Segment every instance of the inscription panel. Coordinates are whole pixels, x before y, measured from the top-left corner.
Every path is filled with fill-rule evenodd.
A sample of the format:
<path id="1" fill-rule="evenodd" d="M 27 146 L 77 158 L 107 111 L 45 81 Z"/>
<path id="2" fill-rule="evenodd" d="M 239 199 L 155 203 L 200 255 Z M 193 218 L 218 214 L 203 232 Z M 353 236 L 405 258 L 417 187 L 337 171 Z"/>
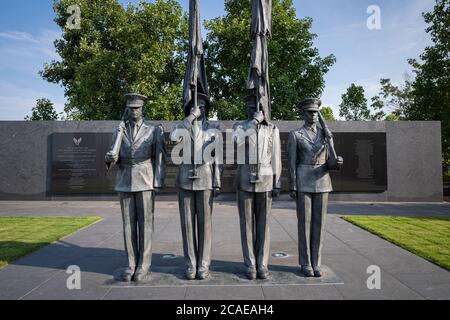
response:
<path id="1" fill-rule="evenodd" d="M 117 168 L 107 171 L 104 161 L 104 157 L 111 144 L 112 133 L 60 133 L 52 135 L 51 142 L 52 194 L 57 195 L 115 194 L 114 187 Z M 387 190 L 387 170 L 386 133 L 334 133 L 337 153 L 344 157 L 345 163 L 341 171 L 331 173 L 335 192 L 382 192 Z M 171 162 L 171 154 L 174 144 L 167 142 L 167 172 L 165 193 L 176 193 L 175 181 L 178 168 Z M 236 165 L 225 164 L 222 180 L 223 193 L 236 193 Z M 283 168 L 282 181 L 283 190 L 288 192 L 287 146 L 289 133 L 283 131 L 281 135 Z M 166 132 L 166 141 L 169 141 L 169 133 Z M 225 144 L 224 156 L 228 152 Z M 224 133 L 224 143 L 226 138 Z"/>

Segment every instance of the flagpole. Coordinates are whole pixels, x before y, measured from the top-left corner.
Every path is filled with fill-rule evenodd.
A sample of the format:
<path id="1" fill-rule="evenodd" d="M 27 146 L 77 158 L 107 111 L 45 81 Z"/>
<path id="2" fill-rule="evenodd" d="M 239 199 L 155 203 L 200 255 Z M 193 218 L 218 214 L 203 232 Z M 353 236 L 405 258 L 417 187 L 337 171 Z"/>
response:
<path id="1" fill-rule="evenodd" d="M 255 183 L 261 182 L 259 180 L 260 163 L 259 152 L 259 139 L 260 123 L 257 123 L 256 126 L 256 145 L 257 161 L 256 172 Z M 260 95 L 259 88 L 260 84 L 258 84 L 256 91 L 256 109 L 259 114 L 260 110 L 260 102 L 259 104 L 260 99 Z"/>
<path id="2" fill-rule="evenodd" d="M 194 146 L 194 154 L 193 156 L 194 164 L 193 179 L 198 178 L 197 176 L 197 172 L 196 153 L 196 138 L 195 136 L 193 140 Z M 194 108 L 197 109 L 198 107 L 198 96 L 197 98 L 198 90 L 198 79 L 195 80 L 194 93 Z M 194 123 L 195 126 L 198 126 L 198 120 L 199 119 L 195 118 Z M 196 69 L 198 64 L 197 59 L 197 54 L 195 57 L 195 63 L 196 67 L 195 67 Z"/>

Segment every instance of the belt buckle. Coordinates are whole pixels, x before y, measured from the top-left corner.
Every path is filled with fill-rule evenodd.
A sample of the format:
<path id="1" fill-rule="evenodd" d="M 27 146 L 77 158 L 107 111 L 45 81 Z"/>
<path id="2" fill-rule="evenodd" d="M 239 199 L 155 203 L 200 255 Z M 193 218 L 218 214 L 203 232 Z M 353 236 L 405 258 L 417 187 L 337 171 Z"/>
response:
<path id="1" fill-rule="evenodd" d="M 251 175 L 250 179 L 250 183 L 255 184 L 257 184 L 261 182 L 260 178 L 259 177 L 258 169 L 258 165 L 252 165 L 250 166 L 251 170 L 250 175 Z"/>

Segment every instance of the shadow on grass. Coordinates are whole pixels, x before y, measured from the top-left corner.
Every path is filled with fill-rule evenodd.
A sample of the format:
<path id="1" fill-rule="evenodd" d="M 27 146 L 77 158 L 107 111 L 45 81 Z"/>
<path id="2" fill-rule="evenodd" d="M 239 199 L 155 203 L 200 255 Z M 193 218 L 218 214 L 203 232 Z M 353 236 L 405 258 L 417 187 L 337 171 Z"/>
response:
<path id="1" fill-rule="evenodd" d="M 47 242 L 29 243 L 25 242 L 9 241 L 0 241 L 0 268 L 4 267 L 12 262 L 25 256 L 46 246 L 51 244 Z"/>

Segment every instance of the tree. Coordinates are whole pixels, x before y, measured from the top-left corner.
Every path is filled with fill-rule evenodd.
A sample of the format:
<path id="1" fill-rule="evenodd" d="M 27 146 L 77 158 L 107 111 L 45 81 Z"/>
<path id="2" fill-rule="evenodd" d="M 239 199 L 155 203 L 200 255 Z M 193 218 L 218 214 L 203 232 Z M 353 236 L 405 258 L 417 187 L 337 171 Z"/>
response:
<path id="1" fill-rule="evenodd" d="M 333 109 L 330 107 L 322 107 L 321 111 L 320 111 L 323 117 L 326 121 L 336 121 L 335 117 L 334 116 Z"/>
<path id="2" fill-rule="evenodd" d="M 348 121 L 375 121 L 380 120 L 385 117 L 385 113 L 382 110 L 384 106 L 383 102 L 376 96 L 371 99 L 372 100 L 371 107 L 369 108 L 367 99 L 365 97 L 365 92 L 363 86 L 357 86 L 353 82 L 347 90 L 346 93 L 342 95 L 342 102 L 340 105 L 340 116 L 345 118 Z M 376 113 L 372 113 L 373 110 Z"/>
<path id="3" fill-rule="evenodd" d="M 392 113 L 393 114 L 389 114 L 385 119 L 385 121 L 399 121 L 400 119 L 396 114 Z"/>
<path id="4" fill-rule="evenodd" d="M 429 25 L 426 31 L 430 33 L 433 45 L 426 48 L 420 57 L 420 61 L 415 59 L 408 59 L 413 69 L 414 77 L 407 75 L 403 84 L 397 86 L 391 83 L 390 79 L 381 79 L 382 89 L 378 96 L 383 102 L 386 107 L 391 109 L 390 119 L 417 121 L 442 121 L 442 137 L 444 162 L 450 161 L 450 114 L 449 110 L 450 102 L 450 32 L 450 0 L 436 0 L 436 4 L 432 12 L 422 14 Z"/>
<path id="5" fill-rule="evenodd" d="M 423 14 L 425 20 L 429 25 L 426 30 L 431 36 L 433 45 L 426 48 L 420 57 L 420 61 L 412 59 L 408 62 L 414 67 L 415 79 L 412 85 L 414 101 L 405 108 L 404 112 L 406 120 L 433 120 L 442 122 L 442 134 L 444 159 L 450 159 L 450 53 L 450 0 L 436 0 L 436 4 L 432 12 Z"/>
<path id="6" fill-rule="evenodd" d="M 377 96 L 373 96 L 371 100 L 371 109 L 369 117 L 367 120 L 375 121 L 379 121 L 385 118 L 386 116 L 385 112 L 383 111 L 384 105 L 383 101 Z M 371 112 L 373 111 L 374 113 Z"/>
<path id="7" fill-rule="evenodd" d="M 345 120 L 350 121 L 357 121 L 364 120 L 368 119 L 370 115 L 370 111 L 367 105 L 367 100 L 365 97 L 365 92 L 363 86 L 356 86 L 353 82 L 349 88 L 348 88 L 346 93 L 342 95 L 342 102 L 340 105 L 340 116 L 345 118 Z"/>
<path id="8" fill-rule="evenodd" d="M 65 95 L 68 101 L 65 107 L 66 113 L 75 120 L 117 120 L 121 118 L 125 103 L 124 94 L 139 86 L 141 93 L 150 97 L 147 112 L 152 119 L 174 120 L 182 116 L 182 84 L 184 68 L 185 42 L 187 35 L 187 23 L 181 7 L 176 0 L 156 0 L 152 3 L 140 2 L 136 5 L 129 4 L 125 9 L 117 0 L 54 0 L 54 7 L 56 15 L 55 21 L 63 31 L 62 38 L 55 42 L 56 51 L 61 57 L 61 61 L 54 61 L 45 65 L 41 75 L 47 81 L 60 84 L 65 88 Z M 66 12 L 70 5 L 79 5 L 81 12 L 81 29 L 69 29 L 64 26 L 71 14 Z"/>
<path id="9" fill-rule="evenodd" d="M 414 104 L 413 81 L 409 75 L 406 75 L 404 84 L 396 85 L 392 84 L 390 79 L 380 79 L 381 90 L 379 94 L 373 99 L 377 99 L 384 107 L 392 112 L 391 116 L 395 116 L 397 120 L 404 120 L 406 117 L 406 113 L 410 106 Z"/>
<path id="10" fill-rule="evenodd" d="M 36 100 L 36 106 L 32 108 L 32 115 L 30 116 L 25 117 L 25 120 L 30 121 L 53 121 L 58 120 L 58 115 L 54 108 L 54 106 L 52 102 L 48 99 L 44 98 Z"/>
<path id="11" fill-rule="evenodd" d="M 324 75 L 336 61 L 333 55 L 321 58 L 317 49 L 313 47 L 313 41 L 317 36 L 310 31 L 312 24 L 312 18 L 298 19 L 291 0 L 273 0 L 273 34 L 269 44 L 269 67 L 271 86 L 272 108 L 272 118 L 280 120 L 295 120 L 301 117 L 295 106 L 297 102 L 311 96 L 316 97 L 320 96 L 325 85 Z M 243 100 L 249 93 L 246 89 L 246 84 L 250 63 L 250 56 L 252 48 L 250 33 L 251 10 L 250 1 L 234 0 L 225 0 L 225 15 L 205 22 L 205 26 L 209 31 L 205 46 L 208 77 L 210 81 L 210 91 L 213 101 L 213 108 L 221 120 L 233 120 L 245 118 L 246 114 Z"/>

